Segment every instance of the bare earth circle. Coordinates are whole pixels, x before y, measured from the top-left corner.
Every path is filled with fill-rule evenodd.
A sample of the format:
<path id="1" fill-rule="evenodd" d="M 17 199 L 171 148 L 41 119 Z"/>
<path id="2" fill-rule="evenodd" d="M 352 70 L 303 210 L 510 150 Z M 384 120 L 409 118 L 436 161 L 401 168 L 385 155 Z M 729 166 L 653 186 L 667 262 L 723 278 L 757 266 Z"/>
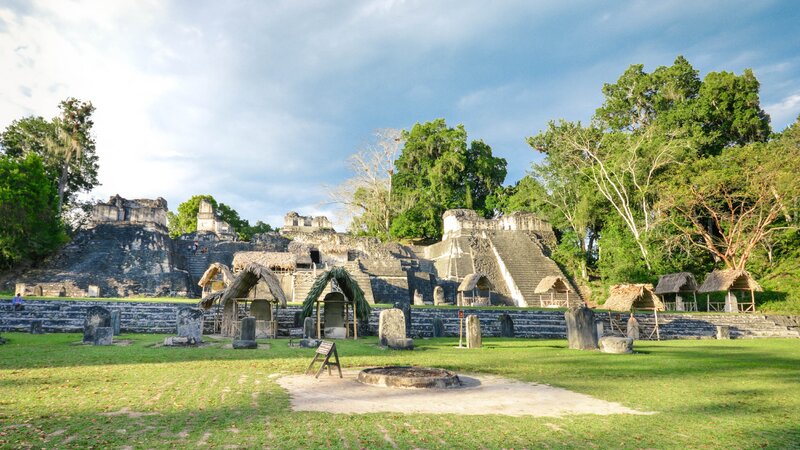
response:
<path id="1" fill-rule="evenodd" d="M 408 366 L 389 366 L 385 367 L 380 367 L 364 369 L 358 375 L 357 379 L 360 383 L 377 386 L 399 388 L 448 388 L 461 386 L 461 382 L 455 373 L 443 369 Z"/>

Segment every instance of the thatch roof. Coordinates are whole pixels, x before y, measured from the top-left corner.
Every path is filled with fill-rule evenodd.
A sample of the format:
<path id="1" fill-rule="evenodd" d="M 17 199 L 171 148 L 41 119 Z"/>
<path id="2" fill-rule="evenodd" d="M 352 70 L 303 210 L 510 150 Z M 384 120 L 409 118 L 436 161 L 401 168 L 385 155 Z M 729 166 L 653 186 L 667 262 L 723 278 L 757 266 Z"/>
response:
<path id="1" fill-rule="evenodd" d="M 316 279 L 303 303 L 303 309 L 301 319 L 312 315 L 315 301 L 316 302 L 331 279 L 335 279 L 339 287 L 347 299 L 355 303 L 357 312 L 358 319 L 367 323 L 371 311 L 371 307 L 364 297 L 364 293 L 354 278 L 342 267 L 337 266 L 325 271 Z"/>
<path id="2" fill-rule="evenodd" d="M 697 291 L 698 285 L 693 275 L 688 272 L 681 272 L 672 274 L 662 275 L 659 279 L 657 286 L 654 292 L 657 294 L 662 294 L 686 292 L 693 292 Z"/>
<path id="3" fill-rule="evenodd" d="M 219 263 L 212 263 L 209 267 L 205 272 L 198 283 L 199 286 L 204 287 L 219 273 L 221 273 L 223 278 L 223 282 L 225 287 L 229 286 L 233 279 L 233 275 L 228 267 L 223 264 Z"/>
<path id="4" fill-rule="evenodd" d="M 491 291 L 493 287 L 491 283 L 484 273 L 474 273 L 466 276 L 463 280 L 459 286 L 457 290 L 460 292 L 472 291 L 476 287 L 481 290 L 487 291 Z"/>
<path id="5" fill-rule="evenodd" d="M 716 270 L 708 274 L 704 282 L 697 291 L 702 293 L 735 290 L 742 290 L 763 291 L 762 287 L 759 285 L 747 271 L 743 270 L 727 269 L 729 270 Z"/>
<path id="6" fill-rule="evenodd" d="M 549 293 L 551 289 L 557 293 L 561 293 L 572 292 L 573 290 L 570 286 L 567 280 L 560 276 L 545 276 L 539 283 L 534 291 L 535 294 Z"/>
<path id="7" fill-rule="evenodd" d="M 260 280 L 265 280 L 270 292 L 279 303 L 280 307 L 285 307 L 287 302 L 285 295 L 276 276 L 268 268 L 254 263 L 249 263 L 243 270 L 239 272 L 231 283 L 225 290 L 214 293 L 207 296 L 201 300 L 200 306 L 206 309 L 210 308 L 217 300 L 223 305 L 234 299 L 245 297 L 249 292 Z"/>
<path id="8" fill-rule="evenodd" d="M 234 253 L 233 264 L 233 270 L 237 273 L 242 270 L 250 263 L 255 263 L 272 270 L 295 270 L 297 266 L 298 258 L 296 254 L 289 252 L 275 252 L 253 251 L 243 251 Z"/>
<path id="9" fill-rule="evenodd" d="M 653 286 L 650 284 L 622 284 L 610 286 L 610 296 L 602 307 L 605 309 L 617 311 L 629 311 L 632 309 L 655 309 L 661 311 L 665 309 L 663 304 L 653 291 Z"/>

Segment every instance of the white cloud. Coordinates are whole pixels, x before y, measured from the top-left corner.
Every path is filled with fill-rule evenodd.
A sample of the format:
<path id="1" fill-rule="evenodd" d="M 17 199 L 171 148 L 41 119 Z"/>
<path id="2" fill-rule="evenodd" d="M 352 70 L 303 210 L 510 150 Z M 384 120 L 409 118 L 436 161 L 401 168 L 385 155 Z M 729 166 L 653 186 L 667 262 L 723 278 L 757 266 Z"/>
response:
<path id="1" fill-rule="evenodd" d="M 779 102 L 765 106 L 764 108 L 771 118 L 772 122 L 776 127 L 776 131 L 781 131 L 777 127 L 787 126 L 792 124 L 800 115 L 800 93 L 794 93 L 784 98 Z"/>

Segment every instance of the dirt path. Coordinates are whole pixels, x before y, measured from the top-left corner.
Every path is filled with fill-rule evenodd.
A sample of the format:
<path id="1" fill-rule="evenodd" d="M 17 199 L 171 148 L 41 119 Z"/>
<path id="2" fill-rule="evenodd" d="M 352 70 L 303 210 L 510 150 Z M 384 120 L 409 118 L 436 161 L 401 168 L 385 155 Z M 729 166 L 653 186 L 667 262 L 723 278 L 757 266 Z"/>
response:
<path id="1" fill-rule="evenodd" d="M 316 379 L 312 376 L 301 375 L 285 376 L 277 380 L 280 385 L 289 391 L 293 411 L 316 411 L 338 413 L 363 413 L 382 412 L 459 414 L 474 415 L 498 414 L 512 416 L 534 416 L 557 417 L 570 414 L 652 414 L 625 407 L 617 403 L 608 402 L 564 389 L 538 384 L 521 382 L 490 375 L 458 375 L 465 384 L 462 388 L 448 389 L 398 389 L 364 385 L 355 380 L 359 370 L 345 370 L 343 379 L 325 374 Z"/>

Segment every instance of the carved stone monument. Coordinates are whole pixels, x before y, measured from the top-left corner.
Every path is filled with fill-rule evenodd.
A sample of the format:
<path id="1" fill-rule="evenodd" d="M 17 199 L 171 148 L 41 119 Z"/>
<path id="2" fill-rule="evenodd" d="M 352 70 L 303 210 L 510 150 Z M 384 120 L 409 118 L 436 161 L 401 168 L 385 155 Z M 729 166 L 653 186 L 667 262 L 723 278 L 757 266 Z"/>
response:
<path id="1" fill-rule="evenodd" d="M 242 319 L 241 324 L 241 328 L 240 339 L 233 341 L 233 348 L 238 349 L 252 349 L 257 348 L 256 335 L 256 319 L 252 317 L 247 317 Z"/>
<path id="2" fill-rule="evenodd" d="M 506 313 L 499 315 L 500 333 L 501 337 L 508 337 L 512 338 L 515 336 L 514 327 L 513 321 L 510 315 Z"/>
<path id="3" fill-rule="evenodd" d="M 466 332 L 467 348 L 480 348 L 482 345 L 482 339 L 480 326 L 480 322 L 478 316 L 473 314 L 466 317 Z"/>
<path id="4" fill-rule="evenodd" d="M 432 321 L 432 337 L 436 338 L 445 336 L 445 331 L 444 324 L 441 318 L 436 317 Z"/>
<path id="5" fill-rule="evenodd" d="M 115 336 L 121 334 L 121 313 L 119 310 L 111 311 L 111 327 Z"/>
<path id="6" fill-rule="evenodd" d="M 111 327 L 111 315 L 108 309 L 98 306 L 92 306 L 87 309 L 87 314 L 84 323 L 84 331 L 83 342 L 88 343 L 95 343 L 95 337 L 96 329 L 100 327 Z"/>
<path id="7" fill-rule="evenodd" d="M 717 326 L 716 327 L 716 338 L 719 339 L 730 339 L 730 326 L 726 325 L 719 325 Z"/>
<path id="8" fill-rule="evenodd" d="M 387 346 L 394 349 L 413 349 L 413 340 L 406 337 L 405 317 L 402 311 L 395 308 L 382 310 L 379 317 L 379 328 L 378 332 L 380 345 Z"/>
<path id="9" fill-rule="evenodd" d="M 198 308 L 190 308 L 181 308 L 177 313 L 176 321 L 177 325 L 177 336 L 187 338 L 187 345 L 196 345 L 202 343 L 203 324 L 204 318 L 203 311 Z"/>
<path id="10" fill-rule="evenodd" d="M 627 328 L 626 333 L 627 337 L 635 340 L 640 338 L 640 326 L 636 318 L 631 314 L 627 322 Z"/>
<path id="11" fill-rule="evenodd" d="M 424 305 L 424 299 L 422 294 L 419 290 L 415 290 L 413 298 L 414 298 L 414 305 Z"/>
<path id="12" fill-rule="evenodd" d="M 434 301 L 434 305 L 442 305 L 447 303 L 445 298 L 444 291 L 442 287 L 437 285 L 434 289 L 433 293 Z"/>
<path id="13" fill-rule="evenodd" d="M 44 334 L 44 332 L 42 326 L 42 320 L 32 320 L 30 323 L 30 334 Z"/>
<path id="14" fill-rule="evenodd" d="M 394 308 L 399 309 L 403 312 L 404 316 L 405 326 L 406 332 L 410 332 L 411 328 L 411 316 L 412 312 L 410 303 L 401 302 L 397 302 L 394 304 Z"/>
<path id="15" fill-rule="evenodd" d="M 580 307 L 572 308 L 565 313 L 568 343 L 570 349 L 593 350 L 598 349 L 598 343 L 597 328 L 595 324 L 594 312 L 583 304 Z"/>

